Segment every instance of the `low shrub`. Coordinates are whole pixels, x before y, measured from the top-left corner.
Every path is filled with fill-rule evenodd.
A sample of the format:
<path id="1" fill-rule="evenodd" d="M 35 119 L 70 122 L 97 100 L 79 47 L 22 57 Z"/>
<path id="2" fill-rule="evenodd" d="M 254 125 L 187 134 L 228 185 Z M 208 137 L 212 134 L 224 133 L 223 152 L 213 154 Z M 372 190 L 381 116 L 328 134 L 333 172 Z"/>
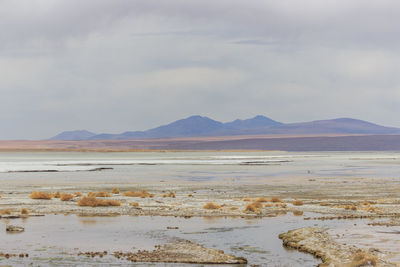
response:
<path id="1" fill-rule="evenodd" d="M 211 202 L 206 203 L 203 207 L 203 209 L 214 209 L 212 210 L 216 209 L 220 209 L 221 207 L 221 205 L 218 205 Z"/>
<path id="2" fill-rule="evenodd" d="M 275 203 L 280 202 L 284 202 L 282 200 L 277 197 L 273 197 L 272 196 L 271 201 Z"/>
<path id="3" fill-rule="evenodd" d="M 132 202 L 128 204 L 131 206 L 134 207 L 139 207 L 139 203 L 137 202 Z"/>
<path id="4" fill-rule="evenodd" d="M 151 194 L 146 191 L 147 190 L 143 190 L 139 192 L 133 191 L 124 192 L 123 191 L 122 196 L 133 197 L 142 197 L 140 198 L 153 197 L 154 195 L 155 194 Z"/>
<path id="5" fill-rule="evenodd" d="M 80 206 L 88 206 L 92 207 L 105 206 L 119 206 L 122 204 L 118 201 L 114 200 L 108 200 L 98 199 L 95 197 L 90 197 L 86 196 L 88 197 L 83 197 L 79 199 L 77 203 L 79 207 Z"/>
<path id="6" fill-rule="evenodd" d="M 0 215 L 10 215 L 11 214 L 11 210 L 7 209 L 2 209 L 4 210 L 0 210 Z"/>
<path id="7" fill-rule="evenodd" d="M 294 200 L 292 204 L 296 206 L 300 206 L 304 205 L 304 202 L 301 200 L 295 200 L 295 202 Z"/>
<path id="8" fill-rule="evenodd" d="M 29 214 L 29 212 L 26 208 L 22 208 L 20 212 L 22 213 L 20 214 L 27 215 Z"/>
<path id="9" fill-rule="evenodd" d="M 60 200 L 63 201 L 69 201 L 73 199 L 74 197 L 74 195 L 73 194 L 63 193 L 60 195 Z"/>
<path id="10" fill-rule="evenodd" d="M 34 191 L 30 194 L 30 198 L 33 199 L 44 199 L 48 200 L 52 199 L 53 195 L 54 194 L 48 193 L 47 193 L 39 191 Z"/>
<path id="11" fill-rule="evenodd" d="M 86 195 L 89 197 L 111 197 L 111 194 L 107 192 L 103 192 L 105 191 L 101 192 L 90 192 Z"/>
<path id="12" fill-rule="evenodd" d="M 118 188 L 113 188 L 112 190 L 112 194 L 119 194 L 120 192 Z"/>

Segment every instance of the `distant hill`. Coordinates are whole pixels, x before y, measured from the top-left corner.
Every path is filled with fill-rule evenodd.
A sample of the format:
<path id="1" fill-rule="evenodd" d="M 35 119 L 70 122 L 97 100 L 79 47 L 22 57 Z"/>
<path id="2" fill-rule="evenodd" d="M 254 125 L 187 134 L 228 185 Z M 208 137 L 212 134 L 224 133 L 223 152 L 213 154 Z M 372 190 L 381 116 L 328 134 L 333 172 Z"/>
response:
<path id="1" fill-rule="evenodd" d="M 49 139 L 50 140 L 87 140 L 95 136 L 97 134 L 88 131 L 86 130 L 76 130 L 74 131 L 65 131 Z"/>
<path id="2" fill-rule="evenodd" d="M 265 134 L 288 135 L 307 135 L 330 134 L 365 134 L 369 135 L 374 134 L 400 134 L 400 128 L 387 127 L 360 120 L 348 118 L 342 118 L 327 120 L 321 120 L 299 123 L 283 123 L 275 121 L 267 117 L 259 115 L 253 118 L 242 120 L 238 119 L 231 122 L 224 123 L 216 121 L 206 117 L 196 115 L 183 119 L 145 131 L 130 131 L 119 134 L 95 134 L 84 130 L 76 131 L 64 132 L 50 139 L 51 140 L 123 140 L 136 139 L 159 138 L 183 137 L 219 136 L 240 135 L 256 135 Z"/>

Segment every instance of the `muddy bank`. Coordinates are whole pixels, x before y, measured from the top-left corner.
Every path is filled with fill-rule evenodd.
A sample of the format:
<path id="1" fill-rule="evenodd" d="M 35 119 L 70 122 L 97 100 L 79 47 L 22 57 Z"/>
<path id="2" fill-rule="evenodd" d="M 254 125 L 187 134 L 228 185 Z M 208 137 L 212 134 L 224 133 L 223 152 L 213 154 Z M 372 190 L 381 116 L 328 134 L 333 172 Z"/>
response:
<path id="1" fill-rule="evenodd" d="M 363 250 L 356 247 L 342 244 L 337 242 L 327 233 L 327 229 L 308 227 L 289 231 L 286 233 L 280 234 L 279 237 L 282 241 L 284 246 L 304 252 L 309 253 L 322 260 L 323 263 L 318 265 L 321 267 L 330 266 L 352 267 L 361 266 L 398 266 L 398 265 L 391 263 L 386 259 L 386 255 L 379 250 L 372 248 L 368 250 Z"/>

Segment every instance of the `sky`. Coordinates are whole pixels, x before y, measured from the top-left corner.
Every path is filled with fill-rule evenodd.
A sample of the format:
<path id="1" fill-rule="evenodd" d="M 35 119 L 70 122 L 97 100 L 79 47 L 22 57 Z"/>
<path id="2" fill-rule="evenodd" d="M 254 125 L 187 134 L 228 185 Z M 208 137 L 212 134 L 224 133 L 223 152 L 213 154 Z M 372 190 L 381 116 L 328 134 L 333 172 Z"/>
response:
<path id="1" fill-rule="evenodd" d="M 125 131 L 144 130 L 193 115 L 203 115 L 222 122 L 253 117 L 260 114 L 285 123 L 344 117 L 357 118 L 388 126 L 400 127 L 400 8 L 400 1 L 376 0 L 261 0 L 85 0 L 0 0 L 0 139 L 45 139 L 67 130 L 87 129 L 96 133 L 120 133 Z"/>

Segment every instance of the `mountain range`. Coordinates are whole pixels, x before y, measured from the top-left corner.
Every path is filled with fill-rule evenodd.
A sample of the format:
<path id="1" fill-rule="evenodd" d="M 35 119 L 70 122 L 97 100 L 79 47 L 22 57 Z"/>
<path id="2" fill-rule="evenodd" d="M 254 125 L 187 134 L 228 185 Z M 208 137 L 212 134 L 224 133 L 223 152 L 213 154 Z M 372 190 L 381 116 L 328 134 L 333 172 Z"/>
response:
<path id="1" fill-rule="evenodd" d="M 49 139 L 50 140 L 122 140 L 137 139 L 160 138 L 187 137 L 216 136 L 253 135 L 315 135 L 338 134 L 344 135 L 359 134 L 367 135 L 376 134 L 382 135 L 391 134 L 400 134 L 400 128 L 387 127 L 371 123 L 366 121 L 349 118 L 342 118 L 327 120 L 320 120 L 308 122 L 296 123 L 282 123 L 261 115 L 256 116 L 252 118 L 243 120 L 238 119 L 231 122 L 224 123 L 202 116 L 197 115 L 182 119 L 174 122 L 144 131 L 129 131 L 119 134 L 97 134 L 85 130 L 69 131 L 63 132 Z"/>

